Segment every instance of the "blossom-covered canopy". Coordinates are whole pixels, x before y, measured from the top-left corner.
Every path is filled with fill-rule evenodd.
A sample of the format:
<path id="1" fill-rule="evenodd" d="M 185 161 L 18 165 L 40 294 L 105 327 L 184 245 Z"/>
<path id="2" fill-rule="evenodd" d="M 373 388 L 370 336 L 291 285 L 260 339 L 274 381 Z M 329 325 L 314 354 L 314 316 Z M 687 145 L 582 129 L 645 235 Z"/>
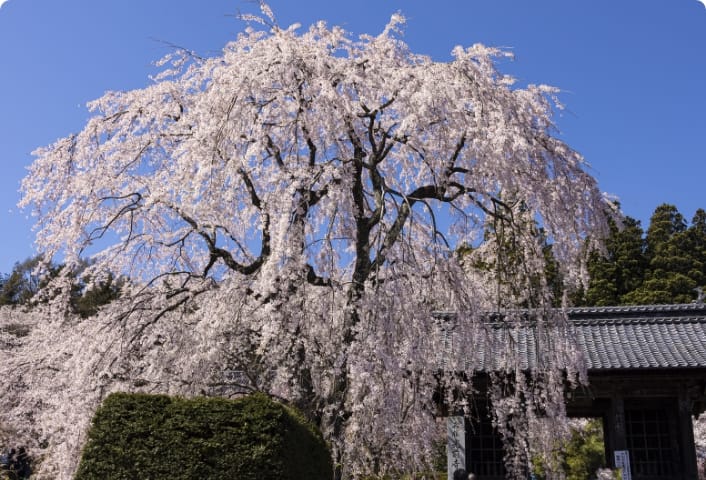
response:
<path id="1" fill-rule="evenodd" d="M 174 359 L 192 366 L 181 370 L 183 392 L 197 393 L 224 371 L 235 372 L 240 388 L 265 391 L 296 403 L 321 425 L 333 445 L 344 476 L 414 469 L 430 455 L 435 439 L 435 393 L 447 392 L 447 402 L 461 401 L 453 392 L 473 390 L 459 372 L 473 372 L 465 352 L 491 337 L 484 334 L 480 311 L 498 304 L 491 272 L 475 272 L 458 252 L 461 245 L 489 256 L 498 250 L 483 245 L 491 225 L 500 223 L 516 233 L 509 239 L 524 271 L 515 278 L 518 288 L 540 288 L 545 261 L 536 228 L 524 229 L 523 225 L 540 225 L 561 264 L 570 267 L 591 232 L 603 227 L 605 203 L 581 156 L 555 136 L 553 120 L 558 90 L 540 84 L 517 89 L 512 79 L 496 70 L 494 59 L 506 53 L 480 45 L 453 48 L 453 60 L 442 63 L 410 51 L 398 34 L 405 18 L 395 14 L 381 35 L 353 37 L 342 29 L 320 22 L 304 30 L 298 25 L 280 29 L 265 4 L 262 17 L 245 17 L 253 24 L 225 47 L 221 55 L 207 59 L 180 50 L 162 61 L 169 67 L 144 89 L 108 93 L 89 105 L 94 115 L 80 132 L 39 150 L 22 187 L 22 204 L 37 214 L 37 245 L 50 256 L 61 255 L 69 272 L 87 253 L 93 257 L 87 272 L 95 278 L 106 272 L 131 278 L 122 302 L 103 311 L 106 318 L 117 318 L 128 349 L 115 349 L 114 356 L 139 356 L 142 367 L 120 372 L 124 379 L 150 370 L 149 388 L 156 391 L 167 372 L 173 376 Z M 542 368 L 555 373 L 536 377 L 546 388 L 527 387 L 510 399 L 496 402 L 504 420 L 528 402 L 560 403 L 563 378 L 554 367 L 572 364 L 570 341 L 547 341 Z M 198 342 L 159 356 L 179 328 L 198 330 Z M 440 324 L 437 310 L 458 311 L 454 328 Z M 544 308 L 548 297 L 540 294 L 530 306 Z M 505 431 L 518 433 L 519 424 L 513 418 Z M 545 412 L 562 415 L 560 406 Z M 506 370 L 515 368 L 509 355 Z"/>

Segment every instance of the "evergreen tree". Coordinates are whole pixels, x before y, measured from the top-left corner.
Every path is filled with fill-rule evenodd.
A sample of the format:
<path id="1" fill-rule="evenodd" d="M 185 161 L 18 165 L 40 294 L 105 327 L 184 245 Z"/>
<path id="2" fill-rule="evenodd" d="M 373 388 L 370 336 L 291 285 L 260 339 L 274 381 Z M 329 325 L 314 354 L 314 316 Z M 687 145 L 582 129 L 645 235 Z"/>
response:
<path id="1" fill-rule="evenodd" d="M 96 282 L 91 282 L 89 278 L 76 278 L 72 292 L 71 305 L 74 312 L 84 318 L 95 315 L 100 307 L 109 303 L 120 297 L 120 290 L 124 282 L 122 279 L 115 279 L 113 275 L 109 273 L 104 280 Z"/>
<path id="2" fill-rule="evenodd" d="M 706 212 L 702 209 L 698 209 L 695 213 L 690 226 L 687 231 L 688 243 L 688 247 L 691 254 L 691 261 L 689 276 L 696 281 L 699 287 L 704 287 L 706 284 Z"/>
<path id="3" fill-rule="evenodd" d="M 544 239 L 543 253 L 545 264 L 544 273 L 549 293 L 550 291 L 552 304 L 555 308 L 561 306 L 565 289 L 564 277 L 560 265 L 553 252 L 553 245 L 548 241 L 543 231 L 541 233 Z"/>
<path id="4" fill-rule="evenodd" d="M 525 308 L 534 308 L 548 303 L 556 307 L 561 305 L 565 286 L 561 266 L 557 260 L 545 230 L 529 215 L 522 201 L 507 201 L 496 206 L 501 214 L 486 224 L 483 241 L 476 249 L 465 244 L 458 249 L 456 254 L 467 258 L 466 263 L 468 267 L 486 275 L 488 279 L 488 285 L 493 285 L 495 301 L 491 308 L 500 310 L 514 306 Z M 543 268 L 532 271 L 527 270 L 527 260 L 530 256 L 543 263 Z M 518 277 L 524 280 L 517 283 Z"/>
<path id="5" fill-rule="evenodd" d="M 590 277 L 590 282 L 584 297 L 578 304 L 584 305 L 605 306 L 622 304 L 624 296 L 639 286 L 642 282 L 647 263 L 644 253 L 643 231 L 640 221 L 626 216 L 621 229 L 612 221 L 610 237 L 605 240 L 605 252 L 592 251 L 589 255 L 588 270 Z"/>
<path id="6" fill-rule="evenodd" d="M 657 207 L 651 218 L 645 241 L 646 245 L 645 257 L 648 263 L 643 283 L 637 288 L 623 296 L 621 303 L 628 304 L 651 304 L 688 303 L 696 298 L 696 289 L 703 281 L 702 272 L 695 261 L 692 245 L 694 234 L 689 231 L 685 220 L 674 205 L 664 204 Z"/>
<path id="7" fill-rule="evenodd" d="M 41 254 L 16 263 L 10 275 L 0 275 L 0 305 L 25 305 L 34 301 L 35 294 L 63 271 L 63 265 L 51 264 L 47 266 L 41 267 Z M 83 268 L 73 272 L 68 272 L 71 282 L 71 307 L 74 312 L 85 318 L 94 315 L 100 307 L 109 303 L 119 297 L 124 280 L 120 278 L 116 279 L 110 272 L 103 279 L 93 282 L 89 276 L 84 275 L 84 270 L 91 262 L 84 262 Z"/>
<path id="8" fill-rule="evenodd" d="M 648 229 L 646 238 L 647 248 L 646 253 L 649 260 L 659 256 L 664 247 L 674 235 L 685 231 L 687 227 L 686 222 L 684 218 L 674 205 L 664 203 L 658 206 L 653 213 L 650 219 L 650 224 Z"/>
<path id="9" fill-rule="evenodd" d="M 592 306 L 688 303 L 697 299 L 697 288 L 706 285 L 706 211 L 700 209 L 695 213 L 690 226 L 674 205 L 662 204 L 656 208 L 650 220 L 650 224 L 644 237 L 639 221 L 626 216 L 621 229 L 613 223 L 609 236 L 605 241 L 605 252 L 592 251 L 589 255 L 588 266 L 590 281 L 584 295 L 579 297 L 575 304 Z"/>
<path id="10" fill-rule="evenodd" d="M 571 438 L 565 450 L 564 465 L 564 469 L 566 476 L 566 480 L 582 480 L 595 478 L 595 474 L 598 469 L 605 467 L 605 451 L 603 439 L 603 427 L 600 419 L 590 419 L 582 429 L 579 425 L 572 429 Z"/>
<path id="11" fill-rule="evenodd" d="M 4 280 L 0 285 L 0 305 L 15 305 L 27 303 L 39 289 L 41 285 L 41 274 L 36 270 L 42 257 L 36 256 L 14 264 L 13 271 Z"/>

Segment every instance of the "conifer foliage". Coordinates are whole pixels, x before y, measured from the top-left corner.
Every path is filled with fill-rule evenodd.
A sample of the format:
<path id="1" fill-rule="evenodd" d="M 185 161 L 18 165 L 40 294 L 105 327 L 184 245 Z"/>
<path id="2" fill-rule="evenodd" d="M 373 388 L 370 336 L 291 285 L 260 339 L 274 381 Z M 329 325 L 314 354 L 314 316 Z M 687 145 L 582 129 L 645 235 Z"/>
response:
<path id="1" fill-rule="evenodd" d="M 34 295 L 38 292 L 43 277 L 36 271 L 41 259 L 38 255 L 15 264 L 11 273 L 6 275 L 0 275 L 0 305 L 15 305 L 28 303 Z"/>
<path id="2" fill-rule="evenodd" d="M 0 306 L 30 306 L 47 301 L 47 296 L 51 296 L 53 292 L 44 291 L 45 296 L 41 297 L 36 295 L 54 279 L 62 273 L 64 266 L 51 263 L 42 263 L 42 255 L 38 255 L 16 263 L 11 273 L 6 275 L 0 274 Z M 67 273 L 66 278 L 70 286 L 69 303 L 72 311 L 85 318 L 95 314 L 99 308 L 118 298 L 121 286 L 125 281 L 120 278 L 116 279 L 110 272 L 97 281 L 93 281 L 90 277 L 84 274 L 85 269 L 90 263 L 84 261 L 80 264 L 79 268 Z"/>
<path id="3" fill-rule="evenodd" d="M 674 205 L 662 204 L 655 209 L 646 233 L 638 221 L 629 217 L 624 218 L 622 229 L 612 224 L 610 236 L 606 239 L 605 253 L 594 251 L 590 254 L 588 265 L 590 277 L 589 287 L 579 303 L 587 305 L 629 305 L 689 303 L 698 299 L 700 289 L 706 288 L 706 212 L 702 209 L 697 209 L 690 225 Z"/>

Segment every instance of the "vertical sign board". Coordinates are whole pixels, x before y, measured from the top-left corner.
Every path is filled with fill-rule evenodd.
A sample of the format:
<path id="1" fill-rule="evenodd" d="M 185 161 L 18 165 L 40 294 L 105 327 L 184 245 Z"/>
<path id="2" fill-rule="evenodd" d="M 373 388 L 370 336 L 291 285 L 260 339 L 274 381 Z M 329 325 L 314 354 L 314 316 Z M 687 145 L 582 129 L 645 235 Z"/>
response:
<path id="1" fill-rule="evenodd" d="M 453 472 L 461 468 L 466 469 L 465 432 L 465 420 L 463 416 L 451 416 L 447 418 L 447 464 L 448 480 L 453 480 Z"/>
<path id="2" fill-rule="evenodd" d="M 622 480 L 632 480 L 631 472 L 630 467 L 629 455 L 627 450 L 616 450 L 614 452 L 615 464 L 616 468 L 621 469 Z"/>

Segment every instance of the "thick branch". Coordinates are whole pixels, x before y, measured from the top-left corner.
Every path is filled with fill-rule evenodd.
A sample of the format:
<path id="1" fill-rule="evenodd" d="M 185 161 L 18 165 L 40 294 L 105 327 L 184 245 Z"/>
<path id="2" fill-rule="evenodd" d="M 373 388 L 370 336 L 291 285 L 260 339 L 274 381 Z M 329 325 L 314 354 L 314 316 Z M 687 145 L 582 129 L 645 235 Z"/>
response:
<path id="1" fill-rule="evenodd" d="M 242 264 L 236 261 L 230 252 L 217 246 L 215 233 L 210 235 L 190 216 L 177 207 L 173 206 L 167 207 L 176 212 L 185 222 L 189 224 L 196 233 L 203 238 L 209 250 L 210 255 L 209 262 L 204 270 L 204 277 L 208 273 L 214 264 L 218 259 L 222 260 L 226 266 L 235 271 L 244 275 L 250 275 L 258 271 L 262 266 L 271 253 L 270 236 L 269 230 L 270 222 L 269 214 L 262 212 L 263 219 L 261 247 L 260 255 L 252 262 L 248 264 Z"/>
<path id="2" fill-rule="evenodd" d="M 354 168 L 354 180 L 352 192 L 354 207 L 354 215 L 356 226 L 356 234 L 355 245 L 356 257 L 353 275 L 353 287 L 356 297 L 360 294 L 363 285 L 369 274 L 371 265 L 370 254 L 370 231 L 369 220 L 365 215 L 365 193 L 363 183 L 363 163 L 366 153 L 362 146 L 362 144 L 352 128 L 349 128 L 349 137 L 354 147 L 354 156 L 353 160 Z"/>

